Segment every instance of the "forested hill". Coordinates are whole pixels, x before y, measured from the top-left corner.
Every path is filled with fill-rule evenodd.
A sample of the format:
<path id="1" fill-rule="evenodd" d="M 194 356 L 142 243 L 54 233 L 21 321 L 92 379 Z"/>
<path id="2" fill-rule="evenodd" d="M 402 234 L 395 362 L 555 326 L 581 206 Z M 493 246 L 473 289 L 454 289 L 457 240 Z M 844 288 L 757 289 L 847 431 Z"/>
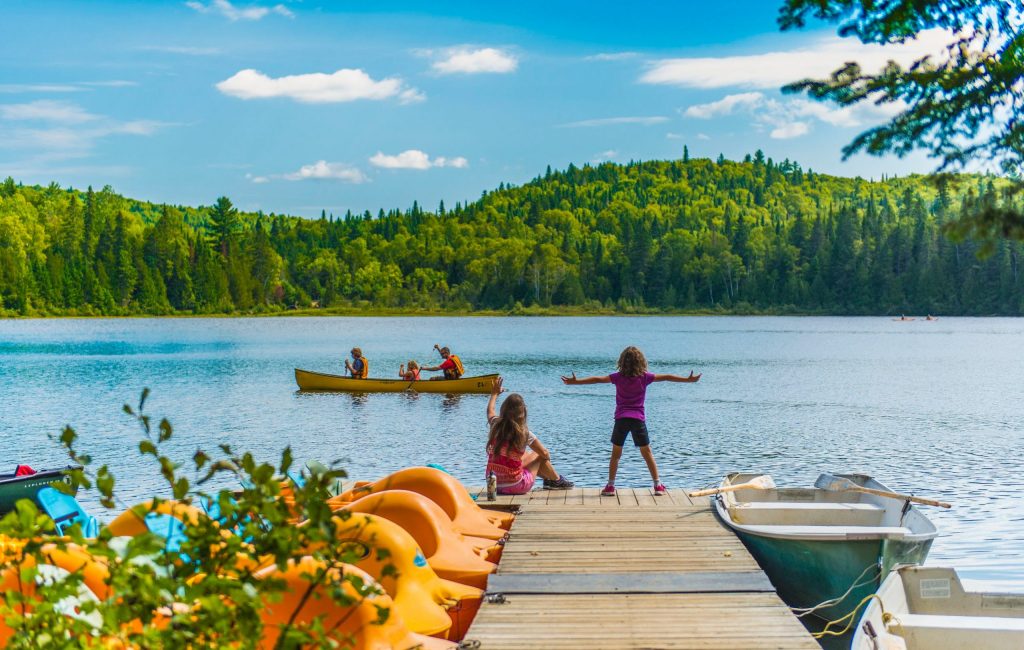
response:
<path id="1" fill-rule="evenodd" d="M 309 220 L 287 216 L 238 213 L 224 197 L 208 209 L 161 206 L 123 198 L 109 189 L 83 191 L 21 186 L 10 179 L 0 185 L 0 310 L 7 314 L 107 314 L 248 313 L 312 307 L 517 311 L 535 305 L 587 310 L 773 312 L 856 314 L 914 313 L 1019 315 L 1024 307 L 1020 243 L 1000 243 L 990 257 L 979 261 L 974 244 L 955 245 L 943 235 L 942 225 L 979 206 L 1009 202 L 998 179 L 968 175 L 941 186 L 920 175 L 876 182 L 815 174 L 791 162 L 775 163 L 759 154 L 742 162 L 687 159 L 552 170 L 521 187 L 500 187 L 472 203 L 428 213 L 415 203 L 411 209 Z"/>

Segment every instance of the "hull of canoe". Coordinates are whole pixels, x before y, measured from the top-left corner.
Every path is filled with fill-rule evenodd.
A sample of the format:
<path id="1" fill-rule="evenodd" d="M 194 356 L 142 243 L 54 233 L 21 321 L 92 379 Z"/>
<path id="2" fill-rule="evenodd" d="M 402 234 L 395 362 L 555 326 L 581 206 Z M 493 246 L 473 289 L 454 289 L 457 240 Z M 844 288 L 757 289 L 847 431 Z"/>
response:
<path id="1" fill-rule="evenodd" d="M 34 474 L 25 476 L 0 475 L 0 515 L 12 511 L 16 502 L 21 499 L 28 499 L 34 501 L 37 493 L 40 489 L 56 482 L 66 482 L 70 484 L 69 478 L 65 475 L 66 469 L 78 469 L 74 468 L 67 468 L 39 471 Z"/>
<path id="2" fill-rule="evenodd" d="M 357 379 L 341 376 L 295 369 L 295 378 L 300 390 L 309 391 L 335 391 L 360 393 L 413 391 L 423 393 L 458 394 L 463 393 L 487 394 L 491 392 L 492 380 L 499 378 L 497 374 L 462 378 L 455 380 L 430 380 L 408 381 L 396 379 Z"/>
<path id="3" fill-rule="evenodd" d="M 782 599 L 792 608 L 809 608 L 828 600 L 842 596 L 856 582 L 860 585 L 834 606 L 817 610 L 813 615 L 826 621 L 838 619 L 853 610 L 862 599 L 876 591 L 882 578 L 897 564 L 922 564 L 929 551 L 933 540 L 909 541 L 886 539 L 827 541 L 770 538 L 737 531 L 738 535 L 770 579 Z"/>

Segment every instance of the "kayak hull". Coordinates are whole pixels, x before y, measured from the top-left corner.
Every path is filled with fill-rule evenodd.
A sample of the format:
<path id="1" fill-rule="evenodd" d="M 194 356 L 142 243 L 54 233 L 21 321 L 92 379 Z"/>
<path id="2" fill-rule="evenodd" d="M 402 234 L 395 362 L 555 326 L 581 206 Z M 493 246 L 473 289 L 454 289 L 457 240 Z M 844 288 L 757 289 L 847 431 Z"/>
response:
<path id="1" fill-rule="evenodd" d="M 500 376 L 496 374 L 461 378 L 456 380 L 441 379 L 409 381 L 398 379 L 354 379 L 350 377 L 308 371 L 295 368 L 295 378 L 300 390 L 307 391 L 321 391 L 367 393 L 385 392 L 392 393 L 411 391 L 423 393 L 458 394 L 490 394 L 492 382 Z"/>

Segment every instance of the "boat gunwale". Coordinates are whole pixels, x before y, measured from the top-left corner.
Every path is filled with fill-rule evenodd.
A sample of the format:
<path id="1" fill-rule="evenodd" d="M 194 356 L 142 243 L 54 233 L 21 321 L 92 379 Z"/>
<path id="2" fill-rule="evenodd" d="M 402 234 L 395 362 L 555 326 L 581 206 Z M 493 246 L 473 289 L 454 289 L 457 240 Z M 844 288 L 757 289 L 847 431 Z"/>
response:
<path id="1" fill-rule="evenodd" d="M 786 540 L 819 541 L 858 541 L 889 540 L 905 543 L 916 543 L 934 540 L 938 535 L 938 530 L 926 516 L 920 515 L 930 530 L 917 531 L 907 526 L 900 527 L 831 525 L 819 526 L 756 524 L 745 524 L 737 522 L 733 519 L 725 502 L 724 494 L 719 493 L 714 499 L 716 512 L 723 522 L 738 533 L 759 537 Z M 846 478 L 857 476 L 872 482 L 877 489 L 890 491 L 888 487 L 868 475 L 858 474 L 836 474 Z M 765 475 L 757 472 L 734 472 L 729 474 L 720 482 L 720 486 L 724 486 L 734 477 L 741 475 Z M 779 500 L 780 505 L 787 502 Z"/>
<path id="2" fill-rule="evenodd" d="M 0 474 L 0 488 L 6 485 L 10 485 L 37 480 L 52 480 L 67 475 L 69 472 L 82 469 L 82 465 L 69 465 L 62 468 L 39 470 L 32 474 L 28 474 L 17 476 L 10 474 Z"/>

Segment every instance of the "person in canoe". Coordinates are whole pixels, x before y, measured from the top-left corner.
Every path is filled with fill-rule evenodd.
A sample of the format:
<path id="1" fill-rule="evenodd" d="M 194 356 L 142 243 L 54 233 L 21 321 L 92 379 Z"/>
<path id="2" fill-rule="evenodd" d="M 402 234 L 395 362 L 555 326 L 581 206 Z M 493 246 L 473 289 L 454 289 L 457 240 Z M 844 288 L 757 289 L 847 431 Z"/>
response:
<path id="1" fill-rule="evenodd" d="M 350 376 L 355 379 L 365 379 L 368 377 L 369 363 L 367 359 L 363 356 L 360 348 L 354 347 L 351 351 L 352 361 L 345 359 L 345 367 Z"/>
<path id="2" fill-rule="evenodd" d="M 415 360 L 409 360 L 407 364 L 400 364 L 399 376 L 406 381 L 416 381 L 420 380 L 420 368 L 418 364 Z"/>
<path id="3" fill-rule="evenodd" d="M 654 496 L 664 496 L 667 491 L 666 486 L 660 481 L 657 466 L 650 445 L 649 433 L 645 421 L 645 398 L 647 386 L 653 382 L 665 381 L 691 383 L 699 381 L 702 375 L 691 372 L 688 376 L 668 374 L 656 374 L 649 372 L 646 357 L 637 347 L 629 346 L 622 351 L 617 363 L 618 371 L 609 375 L 577 378 L 574 372 L 569 376 L 562 376 L 562 381 L 568 385 L 607 383 L 615 384 L 616 394 L 615 420 L 611 437 L 612 453 L 610 458 L 608 483 L 601 492 L 601 496 L 616 496 L 615 483 L 618 465 L 626 438 L 631 436 L 645 461 L 653 481 Z"/>
<path id="4" fill-rule="evenodd" d="M 537 476 L 543 478 L 543 489 L 560 490 L 570 489 L 575 485 L 557 472 L 551 463 L 549 451 L 528 427 L 526 405 L 521 395 L 512 392 L 504 401 L 499 412 L 495 409 L 498 396 L 503 392 L 502 379 L 499 377 L 492 382 L 492 390 L 487 407 L 488 434 L 486 475 L 495 474 L 498 494 L 507 495 L 519 495 L 528 493 L 533 487 Z"/>
<path id="5" fill-rule="evenodd" d="M 447 346 L 439 347 L 436 343 L 433 348 L 438 350 L 443 360 L 439 365 L 432 367 L 422 367 L 421 370 L 433 372 L 439 370 L 443 371 L 443 379 L 449 380 L 458 379 L 464 374 L 464 367 L 459 357 L 451 352 Z M 433 376 L 431 379 L 442 379 Z"/>

